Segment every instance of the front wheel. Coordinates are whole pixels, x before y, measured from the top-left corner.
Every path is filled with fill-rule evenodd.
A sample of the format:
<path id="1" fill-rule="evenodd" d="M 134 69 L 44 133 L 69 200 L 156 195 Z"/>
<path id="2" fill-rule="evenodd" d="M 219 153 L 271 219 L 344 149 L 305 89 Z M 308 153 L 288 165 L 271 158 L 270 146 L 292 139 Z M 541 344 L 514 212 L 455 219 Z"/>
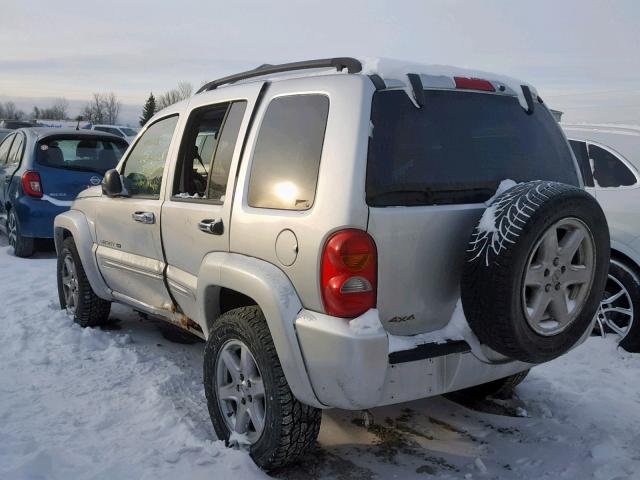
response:
<path id="1" fill-rule="evenodd" d="M 73 237 L 67 237 L 63 242 L 57 261 L 57 279 L 60 307 L 67 310 L 74 317 L 74 321 L 83 327 L 92 327 L 101 325 L 107 322 L 110 311 L 110 302 L 98 297 L 93 290 L 89 282 L 83 267 Z"/>
<path id="2" fill-rule="evenodd" d="M 301 403 L 293 396 L 283 372 L 268 327 L 261 311 L 256 305 L 232 310 L 222 315 L 216 322 L 211 332 L 205 348 L 204 363 L 204 384 L 210 416 L 217 436 L 228 443 L 239 443 L 248 446 L 252 457 L 258 466 L 267 470 L 281 467 L 295 460 L 314 444 L 318 436 L 321 420 L 321 410 Z"/>
<path id="3" fill-rule="evenodd" d="M 22 234 L 18 217 L 13 208 L 9 212 L 7 222 L 7 226 L 8 238 L 10 246 L 13 247 L 15 255 L 22 258 L 29 257 L 34 254 L 34 239 L 29 237 L 24 237 Z"/>
<path id="4" fill-rule="evenodd" d="M 605 288 L 604 296 L 597 314 L 597 329 L 601 332 L 613 332 L 619 336 L 619 346 L 630 352 L 640 353 L 640 323 L 637 317 L 640 312 L 640 279 L 634 268 L 613 258 L 610 263 L 608 278 Z"/>

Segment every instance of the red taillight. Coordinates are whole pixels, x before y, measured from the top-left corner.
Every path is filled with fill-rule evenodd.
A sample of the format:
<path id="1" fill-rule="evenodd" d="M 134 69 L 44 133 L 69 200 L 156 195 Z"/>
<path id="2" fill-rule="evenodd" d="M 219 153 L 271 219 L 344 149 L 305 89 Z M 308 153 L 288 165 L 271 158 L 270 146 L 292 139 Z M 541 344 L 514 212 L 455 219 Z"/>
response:
<path id="1" fill-rule="evenodd" d="M 377 256 L 375 242 L 365 231 L 353 229 L 346 229 L 333 234 L 326 242 L 322 256 L 321 275 L 321 282 L 322 296 L 326 313 L 330 315 L 347 318 L 353 318 L 376 306 L 377 278 Z"/>
<path id="2" fill-rule="evenodd" d="M 456 88 L 461 89 L 468 89 L 495 92 L 495 88 L 489 81 L 481 79 L 476 78 L 460 77 L 454 77 Z"/>
<path id="3" fill-rule="evenodd" d="M 23 174 L 22 179 L 22 186 L 24 191 L 26 195 L 33 197 L 41 198 L 43 196 L 43 192 L 41 180 L 39 173 L 34 171 L 28 171 Z"/>

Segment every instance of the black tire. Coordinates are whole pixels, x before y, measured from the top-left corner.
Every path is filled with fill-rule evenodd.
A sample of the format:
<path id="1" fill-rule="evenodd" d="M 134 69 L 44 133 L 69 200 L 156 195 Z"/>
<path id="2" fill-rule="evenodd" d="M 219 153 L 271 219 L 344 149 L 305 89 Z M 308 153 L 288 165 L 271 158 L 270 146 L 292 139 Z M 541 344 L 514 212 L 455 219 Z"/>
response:
<path id="1" fill-rule="evenodd" d="M 609 269 L 609 277 L 614 277 L 609 279 L 605 288 L 606 296 L 617 293 L 615 290 L 617 286 L 616 281 L 622 285 L 628 294 L 619 299 L 613 306 L 620 308 L 628 309 L 632 311 L 631 322 L 626 332 L 619 342 L 619 346 L 630 352 L 636 353 L 640 353 L 640 323 L 638 319 L 638 314 L 640 314 L 640 277 L 635 266 L 631 266 L 626 262 L 611 258 Z M 614 313 L 607 313 L 613 321 L 626 322 L 630 320 L 626 316 Z M 603 302 L 603 307 L 608 307 L 612 306 Z M 598 315 L 603 315 L 601 310 Z M 613 332 L 613 330 L 606 330 Z"/>
<path id="2" fill-rule="evenodd" d="M 34 252 L 34 239 L 32 238 L 23 236 L 21 232 L 21 228 L 19 219 L 13 208 L 11 208 L 8 213 L 7 222 L 7 231 L 9 238 L 9 244 L 14 248 L 14 253 L 17 257 L 26 258 L 32 256 Z"/>
<path id="3" fill-rule="evenodd" d="M 276 352 L 266 321 L 260 309 L 255 306 L 237 308 L 225 313 L 216 321 L 206 344 L 204 358 L 204 386 L 210 415 L 217 437 L 229 443 L 230 431 L 219 405 L 216 383 L 218 352 L 228 341 L 239 340 L 245 344 L 253 356 L 261 374 L 265 392 L 265 425 L 261 435 L 250 447 L 250 455 L 258 466 L 266 470 L 272 470 L 290 463 L 299 457 L 316 443 L 321 421 L 321 410 L 301 403 L 293 395 L 289 387 Z"/>
<path id="4" fill-rule="evenodd" d="M 453 392 L 446 395 L 450 399 L 456 401 L 481 400 L 489 396 L 500 399 L 507 399 L 512 397 L 516 386 L 520 384 L 526 377 L 530 370 L 525 371 L 500 379 Z"/>
<path id="5" fill-rule="evenodd" d="M 543 181 L 534 181 L 515 186 L 497 197 L 491 206 L 495 231 L 488 230 L 482 219 L 472 234 L 462 277 L 461 294 L 463 309 L 469 325 L 480 341 L 502 355 L 528 363 L 539 363 L 551 360 L 569 351 L 589 328 L 601 300 L 606 280 L 609 260 L 609 232 L 605 216 L 596 200 L 585 191 L 565 184 Z M 570 320 L 556 332 L 546 335 L 536 332 L 529 323 L 524 311 L 525 272 L 544 235 L 552 231 L 557 233 L 553 226 L 564 221 L 576 222 L 590 239 L 592 247 L 591 277 L 584 284 L 582 307 L 576 306 Z M 559 286 L 564 277 L 557 278 L 558 270 L 553 270 L 550 281 Z M 549 274 L 545 268 L 545 276 Z"/>
<path id="6" fill-rule="evenodd" d="M 88 280 L 80 259 L 73 237 L 67 237 L 63 242 L 62 246 L 57 258 L 57 280 L 59 299 L 61 309 L 68 309 L 73 315 L 74 321 L 83 327 L 94 327 L 103 325 L 107 323 L 110 311 L 111 303 L 97 296 L 94 292 Z M 62 279 L 64 262 L 68 255 L 71 257 L 76 270 L 77 292 L 77 304 L 74 309 L 67 305 Z"/>

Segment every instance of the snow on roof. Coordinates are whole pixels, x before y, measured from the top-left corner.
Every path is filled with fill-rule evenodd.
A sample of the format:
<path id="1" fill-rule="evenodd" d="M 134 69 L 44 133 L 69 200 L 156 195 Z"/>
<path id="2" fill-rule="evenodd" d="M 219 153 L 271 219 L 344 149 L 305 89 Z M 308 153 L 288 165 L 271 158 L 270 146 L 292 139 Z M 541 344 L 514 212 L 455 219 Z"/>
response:
<path id="1" fill-rule="evenodd" d="M 407 76 L 410 73 L 419 74 L 424 85 L 433 87 L 456 88 L 452 80 L 455 76 L 470 78 L 477 78 L 490 81 L 496 87 L 505 87 L 502 93 L 517 96 L 522 108 L 529 109 L 521 85 L 528 85 L 534 98 L 538 95 L 537 90 L 531 85 L 514 78 L 506 76 L 483 71 L 468 69 L 445 65 L 432 65 L 408 62 L 399 60 L 379 57 L 364 57 L 359 59 L 362 64 L 362 74 L 367 75 L 376 74 L 381 77 L 389 88 L 399 87 L 404 89 L 414 102 L 414 97 L 412 89 Z"/>

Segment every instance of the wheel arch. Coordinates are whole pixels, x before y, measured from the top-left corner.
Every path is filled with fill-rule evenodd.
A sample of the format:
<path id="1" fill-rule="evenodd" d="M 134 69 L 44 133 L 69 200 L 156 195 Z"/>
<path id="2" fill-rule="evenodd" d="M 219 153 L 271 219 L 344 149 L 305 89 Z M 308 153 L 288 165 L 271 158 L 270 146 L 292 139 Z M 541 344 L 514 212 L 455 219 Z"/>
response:
<path id="1" fill-rule="evenodd" d="M 293 393 L 301 402 L 320 408 L 324 407 L 317 399 L 308 376 L 295 329 L 295 320 L 302 307 L 300 300 L 291 282 L 282 270 L 262 260 L 233 253 L 213 252 L 204 257 L 198 276 L 197 296 L 198 302 L 199 322 L 207 338 L 217 319 L 225 308 L 255 304 L 260 308 L 265 318 L 287 381 Z M 224 300 L 225 295 L 227 300 L 236 298 L 225 305 Z"/>
<path id="2" fill-rule="evenodd" d="M 640 274 L 640 258 L 627 248 L 623 246 L 612 241 L 611 248 L 611 253 L 610 257 L 612 261 L 617 261 L 625 265 L 633 270 L 636 274 Z"/>
<path id="3" fill-rule="evenodd" d="M 97 296 L 105 300 L 112 300 L 111 291 L 106 284 L 99 271 L 94 251 L 95 247 L 88 222 L 84 214 L 76 210 L 70 210 L 57 216 L 54 221 L 54 240 L 56 252 L 60 254 L 64 240 L 69 237 L 73 238 L 84 269 L 90 284 Z"/>

